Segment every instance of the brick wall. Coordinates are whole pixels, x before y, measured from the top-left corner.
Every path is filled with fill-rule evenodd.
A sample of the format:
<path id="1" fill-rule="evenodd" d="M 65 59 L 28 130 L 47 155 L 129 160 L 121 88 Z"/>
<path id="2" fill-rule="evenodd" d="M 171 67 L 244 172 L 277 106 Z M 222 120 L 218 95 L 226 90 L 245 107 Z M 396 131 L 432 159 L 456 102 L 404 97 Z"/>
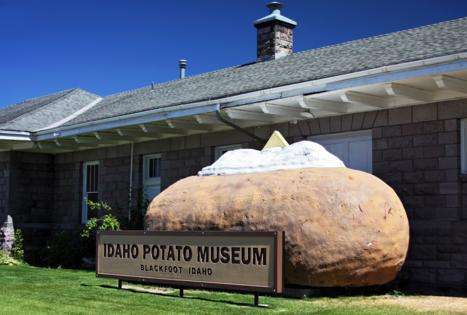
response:
<path id="1" fill-rule="evenodd" d="M 0 250 L 10 251 L 13 239 L 12 230 L 12 226 L 7 217 L 8 216 L 9 194 L 10 154 L 9 152 L 1 152 L 0 155 Z"/>
<path id="2" fill-rule="evenodd" d="M 25 242 L 26 256 L 31 248 L 43 246 L 50 235 L 52 224 L 54 217 L 54 156 L 46 154 L 29 153 L 21 152 L 5 152 L 0 154 L 0 248 L 4 247 L 6 241 L 12 241 L 11 235 L 13 226 L 22 230 Z"/>
<path id="3" fill-rule="evenodd" d="M 9 195 L 9 184 L 10 154 L 9 152 L 1 152 L 0 155 L 0 225 L 2 221 L 3 216 L 4 217 L 7 215 Z"/>
<path id="4" fill-rule="evenodd" d="M 465 197 L 462 190 L 463 178 L 460 174 L 460 147 L 459 118 L 467 117 L 467 105 L 465 100 L 398 109 L 384 112 L 384 125 L 373 129 L 374 159 L 374 173 L 393 187 L 401 198 L 407 210 L 410 222 L 411 240 L 408 261 L 406 265 L 406 275 L 412 284 L 419 284 L 436 287 L 441 289 L 448 288 L 467 289 L 467 215 Z"/>
<path id="5" fill-rule="evenodd" d="M 11 152 L 9 202 L 8 214 L 12 216 L 15 227 L 22 230 L 24 236 L 26 255 L 31 249 L 45 246 L 46 241 L 50 235 L 54 219 L 54 156 L 47 154 L 30 153 L 22 152 Z"/>

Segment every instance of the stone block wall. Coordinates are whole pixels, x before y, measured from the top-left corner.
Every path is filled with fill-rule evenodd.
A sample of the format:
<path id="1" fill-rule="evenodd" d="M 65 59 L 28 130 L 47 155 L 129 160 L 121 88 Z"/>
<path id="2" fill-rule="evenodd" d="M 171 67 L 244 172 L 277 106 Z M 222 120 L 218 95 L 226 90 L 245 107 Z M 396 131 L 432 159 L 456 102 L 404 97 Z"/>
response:
<path id="1" fill-rule="evenodd" d="M 387 111 L 384 125 L 373 128 L 373 145 L 374 173 L 394 188 L 403 201 L 409 217 L 411 230 L 411 240 L 409 254 L 405 269 L 408 283 L 412 285 L 441 288 L 467 290 L 467 234 L 466 191 L 463 190 L 465 178 L 460 172 L 460 118 L 467 118 L 467 102 L 463 100 L 432 104 Z"/>
<path id="2" fill-rule="evenodd" d="M 46 154 L 42 154 L 21 152 L 4 152 L 0 154 L 0 248 L 6 249 L 10 249 L 13 239 L 14 228 L 18 228 L 22 230 L 25 242 L 25 248 L 27 254 L 31 248 L 45 245 L 46 240 L 49 238 L 53 219 L 54 197 L 54 156 Z"/>
<path id="3" fill-rule="evenodd" d="M 14 232 L 12 218 L 8 215 L 9 195 L 10 154 L 9 152 L 1 152 L 0 155 L 0 250 L 10 251 L 13 241 Z"/>
<path id="4" fill-rule="evenodd" d="M 75 229 L 79 226 L 81 219 L 81 194 L 82 186 L 81 163 L 72 162 L 71 160 L 64 160 L 62 155 L 57 155 L 54 167 L 55 178 L 54 179 L 54 206 L 53 210 L 54 216 L 54 224 L 57 228 L 66 230 L 71 229 Z M 72 154 L 69 155 L 71 158 Z"/>
<path id="5" fill-rule="evenodd" d="M 83 198 L 82 194 L 83 186 L 83 163 L 89 161 L 100 161 L 99 174 L 99 199 L 110 204 L 115 211 L 115 214 L 122 218 L 126 216 L 128 207 L 129 175 L 130 156 L 129 145 L 118 146 L 98 149 L 81 151 L 56 155 L 55 168 L 55 178 L 54 185 L 55 189 L 54 208 L 54 212 L 56 216 L 55 225 L 55 229 L 62 229 L 69 230 L 81 228 L 81 221 Z M 134 166 L 137 174 L 137 160 L 135 159 Z"/>
<path id="6" fill-rule="evenodd" d="M 262 61 L 274 59 L 282 57 L 291 54 L 293 51 L 293 27 L 280 24 L 269 23 L 257 27 L 257 60 Z"/>
<path id="7" fill-rule="evenodd" d="M 212 157 L 209 148 L 198 148 L 196 149 L 187 149 L 165 153 L 162 157 L 162 167 L 161 171 L 162 183 L 162 189 L 164 189 L 171 185 L 180 179 L 197 174 L 198 171 L 203 167 L 210 164 Z"/>
<path id="8" fill-rule="evenodd" d="M 9 206 L 8 213 L 13 219 L 13 224 L 23 232 L 25 246 L 26 256 L 34 249 L 44 247 L 53 227 L 54 215 L 54 155 L 23 152 L 11 152 L 10 169 L 10 177 Z"/>
<path id="9" fill-rule="evenodd" d="M 51 212 L 53 211 L 54 188 L 54 156 L 47 154 L 30 153 L 22 152 L 12 152 L 11 160 L 10 181 L 10 198 L 9 211 L 24 227 L 27 224 L 37 225 L 44 224 L 49 224 L 52 220 Z"/>
<path id="10" fill-rule="evenodd" d="M 9 185 L 10 158 L 10 152 L 1 152 L 0 155 L 0 217 L 5 216 L 7 213 L 8 207 Z"/>

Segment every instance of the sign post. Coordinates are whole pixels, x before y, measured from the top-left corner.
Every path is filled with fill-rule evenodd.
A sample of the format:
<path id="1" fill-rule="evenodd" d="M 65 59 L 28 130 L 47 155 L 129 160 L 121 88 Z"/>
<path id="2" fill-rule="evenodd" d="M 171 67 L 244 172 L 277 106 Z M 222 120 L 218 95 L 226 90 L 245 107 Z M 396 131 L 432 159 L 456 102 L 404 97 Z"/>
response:
<path id="1" fill-rule="evenodd" d="M 253 293 L 255 297 L 254 301 L 257 306 L 259 293 L 278 294 L 283 293 L 283 254 L 284 232 L 222 232 L 218 231 L 180 232 L 126 231 L 103 231 L 98 234 L 96 244 L 96 276 L 101 277 L 117 278 L 121 289 L 121 281 L 138 281 L 179 288 L 181 297 L 183 297 L 183 288 L 195 288 L 247 292 Z"/>

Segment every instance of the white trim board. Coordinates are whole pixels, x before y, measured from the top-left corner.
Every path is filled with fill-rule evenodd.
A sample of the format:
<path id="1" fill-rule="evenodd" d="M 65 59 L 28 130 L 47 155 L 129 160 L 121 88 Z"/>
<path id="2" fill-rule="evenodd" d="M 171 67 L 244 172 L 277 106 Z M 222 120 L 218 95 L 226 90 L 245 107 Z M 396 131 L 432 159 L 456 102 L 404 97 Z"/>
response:
<path id="1" fill-rule="evenodd" d="M 463 174 L 467 174 L 467 118 L 465 118 L 460 120 L 460 148 L 461 168 L 461 173 Z"/>
<path id="2" fill-rule="evenodd" d="M 86 189 L 87 181 L 87 167 L 91 165 L 95 165 L 100 166 L 100 161 L 95 160 L 93 161 L 87 161 L 83 162 L 82 173 L 82 198 L 81 219 L 81 223 L 83 224 L 87 223 L 88 219 L 87 195 Z M 100 167 L 98 168 L 98 187 L 100 181 L 99 179 L 100 175 Z M 97 194 L 98 192 L 99 194 L 99 186 L 98 188 Z"/>

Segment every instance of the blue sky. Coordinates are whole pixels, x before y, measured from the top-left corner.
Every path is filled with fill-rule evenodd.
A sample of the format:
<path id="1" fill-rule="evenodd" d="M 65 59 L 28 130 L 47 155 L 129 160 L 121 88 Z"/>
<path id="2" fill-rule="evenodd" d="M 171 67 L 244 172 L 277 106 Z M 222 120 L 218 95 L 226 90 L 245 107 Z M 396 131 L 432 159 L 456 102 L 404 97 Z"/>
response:
<path id="1" fill-rule="evenodd" d="M 73 87 L 80 87 L 101 95 L 105 95 L 150 84 L 174 79 L 178 76 L 177 60 L 183 58 L 189 59 L 188 74 L 192 75 L 224 67 L 241 64 L 255 60 L 256 46 L 255 30 L 251 22 L 268 13 L 264 5 L 269 1 L 253 0 L 222 1 L 218 0 L 174 0 L 170 1 L 128 0 L 81 0 L 77 1 L 17 0 L 0 0 L 0 106 Z M 363 0 L 289 0 L 284 2 L 283 14 L 297 21 L 299 25 L 295 31 L 295 52 L 336 43 L 467 16 L 467 0 L 399 0 L 385 1 Z"/>

